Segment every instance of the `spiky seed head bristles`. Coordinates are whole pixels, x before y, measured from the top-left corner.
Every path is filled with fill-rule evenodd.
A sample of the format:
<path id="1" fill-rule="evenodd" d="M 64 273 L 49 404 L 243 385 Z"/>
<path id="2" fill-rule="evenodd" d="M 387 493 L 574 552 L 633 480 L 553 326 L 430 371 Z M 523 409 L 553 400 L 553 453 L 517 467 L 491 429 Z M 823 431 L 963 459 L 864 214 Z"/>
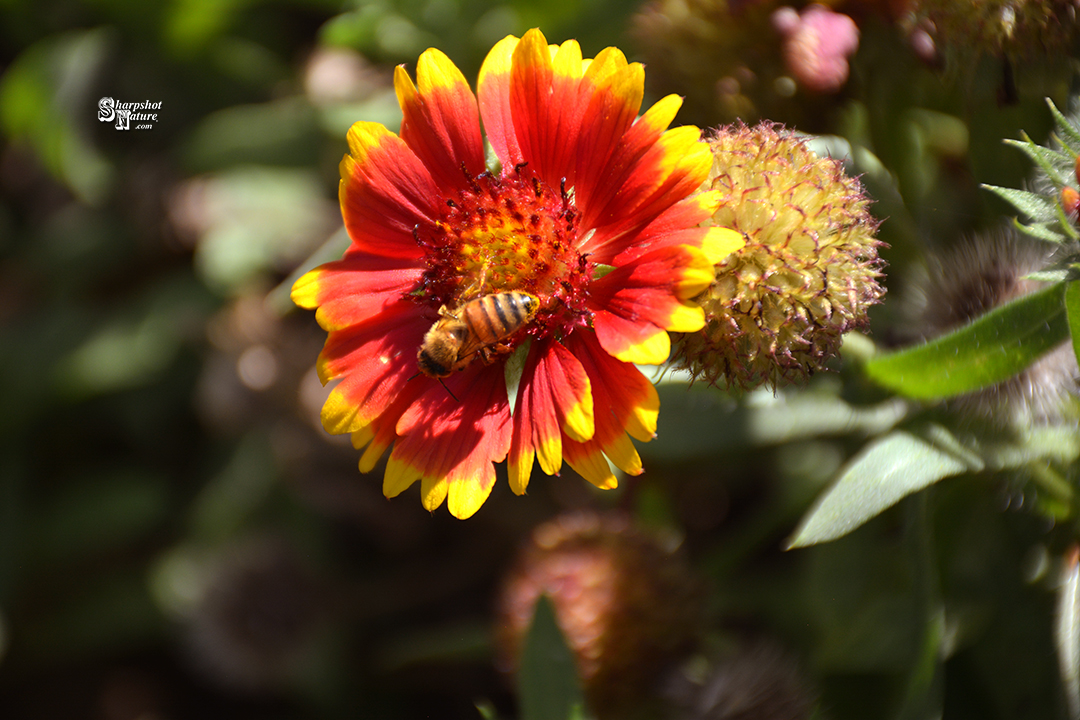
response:
<path id="1" fill-rule="evenodd" d="M 672 365 L 690 370 L 695 379 L 747 388 L 801 380 L 822 368 L 829 359 L 838 354 L 843 333 L 866 325 L 868 309 L 882 299 L 880 242 L 874 237 L 879 223 L 868 213 L 869 202 L 858 180 L 846 174 L 840 161 L 819 157 L 808 148 L 805 140 L 775 124 L 763 123 L 752 128 L 740 123 L 718 129 L 709 142 L 716 157 L 706 190 L 720 191 L 723 202 L 710 221 L 716 226 L 734 229 L 746 235 L 747 245 L 715 266 L 715 282 L 696 299 L 706 311 L 707 324 L 703 331 L 676 336 Z"/>

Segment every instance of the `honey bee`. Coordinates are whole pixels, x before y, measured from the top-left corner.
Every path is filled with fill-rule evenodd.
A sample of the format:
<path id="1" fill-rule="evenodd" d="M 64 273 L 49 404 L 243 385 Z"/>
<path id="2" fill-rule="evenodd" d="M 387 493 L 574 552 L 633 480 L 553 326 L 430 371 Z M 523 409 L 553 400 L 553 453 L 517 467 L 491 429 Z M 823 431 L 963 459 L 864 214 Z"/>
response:
<path id="1" fill-rule="evenodd" d="M 536 296 L 525 292 L 511 291 L 481 296 L 467 301 L 452 312 L 440 307 L 440 317 L 426 334 L 417 356 L 418 367 L 422 373 L 433 378 L 443 378 L 466 367 L 478 354 L 487 358 L 489 349 L 504 341 L 532 320 L 539 309 L 540 301 Z"/>

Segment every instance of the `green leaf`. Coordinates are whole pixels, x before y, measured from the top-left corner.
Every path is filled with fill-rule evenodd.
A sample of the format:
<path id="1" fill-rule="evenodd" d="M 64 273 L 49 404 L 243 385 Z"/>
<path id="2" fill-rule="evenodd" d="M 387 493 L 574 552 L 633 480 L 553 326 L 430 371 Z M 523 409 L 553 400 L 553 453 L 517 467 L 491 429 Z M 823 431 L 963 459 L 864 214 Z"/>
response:
<path id="1" fill-rule="evenodd" d="M 580 715 L 584 700 L 573 654 L 557 624 L 553 606 L 548 596 L 542 596 L 537 603 L 531 625 L 525 639 L 518 677 L 518 689 L 522 720 L 566 720 L 571 717 Z"/>
<path id="2" fill-rule="evenodd" d="M 511 417 L 516 409 L 516 402 L 518 391 L 526 360 L 531 344 L 531 338 L 527 338 L 525 342 L 518 346 L 506 361 L 504 372 Z"/>
<path id="3" fill-rule="evenodd" d="M 1058 167 L 1064 165 L 1070 165 L 1076 161 L 1065 154 L 1039 145 L 1033 142 L 1025 133 L 1023 141 L 1005 140 L 1006 144 L 1016 147 L 1029 156 L 1047 175 L 1059 188 L 1067 184 L 1066 180 L 1058 171 Z"/>
<path id="4" fill-rule="evenodd" d="M 1044 218 L 1053 212 L 1053 202 L 1044 195 L 1022 190 L 984 184 L 980 186 L 990 191 L 1007 201 L 1018 210 L 1031 218 Z"/>
<path id="5" fill-rule="evenodd" d="M 1074 281 L 1069 283 L 1065 286 L 1064 301 L 1073 350 L 1080 363 L 1080 282 Z"/>
<path id="6" fill-rule="evenodd" d="M 835 539 L 849 533 L 907 496 L 945 478 L 978 468 L 977 460 L 959 456 L 954 452 L 942 448 L 939 443 L 926 440 L 906 431 L 896 431 L 874 441 L 860 452 L 844 469 L 835 483 L 816 503 L 804 518 L 788 548 L 803 547 Z"/>
<path id="7" fill-rule="evenodd" d="M 1063 115 L 1050 98 L 1046 98 L 1047 103 L 1058 127 L 1065 136 L 1062 140 L 1064 144 L 1075 152 L 1080 150 L 1080 130 L 1068 118 Z M 1071 139 L 1071 143 L 1065 142 Z"/>
<path id="8" fill-rule="evenodd" d="M 1024 276 L 1022 279 L 1048 283 L 1058 283 L 1074 279 L 1075 271 L 1069 268 L 1057 266 L 1030 273 Z"/>
<path id="9" fill-rule="evenodd" d="M 1043 241 L 1059 244 L 1063 243 L 1066 239 L 1064 235 L 1049 227 L 1049 223 L 1043 222 L 1026 225 L 1022 223 L 1017 219 L 1014 219 L 1014 226 L 1017 230 L 1034 238 Z"/>
<path id="10" fill-rule="evenodd" d="M 1055 284 L 994 309 L 964 327 L 929 342 L 896 352 L 876 356 L 865 364 L 866 375 L 881 385 L 908 397 L 920 399 L 946 398 L 970 392 L 1006 380 L 1024 369 L 1038 357 L 1064 340 L 1068 330 L 1062 299 L 1063 284 Z"/>

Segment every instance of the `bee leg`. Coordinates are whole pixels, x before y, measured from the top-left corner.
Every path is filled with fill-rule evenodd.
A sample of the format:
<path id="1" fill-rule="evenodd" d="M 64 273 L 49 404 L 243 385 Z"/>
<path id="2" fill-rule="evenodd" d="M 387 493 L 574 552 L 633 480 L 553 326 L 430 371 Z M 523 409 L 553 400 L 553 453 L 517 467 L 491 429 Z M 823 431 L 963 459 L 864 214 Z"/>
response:
<path id="1" fill-rule="evenodd" d="M 480 276 L 474 280 L 461 291 L 459 297 L 467 299 L 480 296 L 487 280 L 488 268 L 486 262 L 481 268 Z"/>
<path id="2" fill-rule="evenodd" d="M 487 365 L 491 364 L 501 355 L 505 355 L 510 353 L 512 348 L 507 342 L 498 342 L 488 346 L 478 349 L 477 353 L 482 361 Z"/>

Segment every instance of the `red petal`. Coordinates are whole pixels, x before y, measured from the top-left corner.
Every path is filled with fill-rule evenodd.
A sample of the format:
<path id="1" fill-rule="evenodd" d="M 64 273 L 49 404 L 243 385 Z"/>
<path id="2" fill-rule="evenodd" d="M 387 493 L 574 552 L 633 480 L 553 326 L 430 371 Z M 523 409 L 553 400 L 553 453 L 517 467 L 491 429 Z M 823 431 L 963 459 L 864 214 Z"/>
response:
<path id="1" fill-rule="evenodd" d="M 438 185 L 445 188 L 466 186 L 466 173 L 474 177 L 486 170 L 476 99 L 463 75 L 445 54 L 433 48 L 421 54 L 417 69 L 417 88 L 401 65 L 395 72 L 395 87 L 403 113 L 400 136 L 431 173 Z"/>
<path id="2" fill-rule="evenodd" d="M 428 387 L 417 378 L 406 382 L 393 402 L 381 415 L 376 418 L 362 431 L 354 433 L 352 438 L 354 447 L 358 449 L 367 446 L 359 461 L 359 468 L 362 473 L 370 472 L 376 465 L 381 457 L 397 438 L 396 425 L 403 413 Z M 384 494 L 388 497 L 394 497 L 406 488 L 392 488 L 384 481 Z"/>
<path id="3" fill-rule="evenodd" d="M 292 299 L 299 306 L 310 309 L 318 308 L 316 318 L 324 329 L 333 330 L 356 324 L 386 309 L 417 285 L 424 268 L 415 260 L 377 256 L 354 249 L 341 260 L 324 264 L 303 275 L 293 286 Z"/>
<path id="4" fill-rule="evenodd" d="M 355 247 L 368 253 L 392 257 L 419 258 L 422 252 L 414 240 L 413 231 L 417 225 L 431 225 L 437 216 L 442 194 L 428 171 L 409 147 L 398 137 L 377 123 L 357 122 L 348 132 L 350 155 L 346 155 L 340 164 L 341 180 L 339 195 L 345 225 Z"/>
<path id="5" fill-rule="evenodd" d="M 670 346 L 666 333 L 667 329 L 686 332 L 700 329 L 705 321 L 700 307 L 683 300 L 707 287 L 713 276 L 713 268 L 702 252 L 683 245 L 672 245 L 655 250 L 625 266 L 619 267 L 593 283 L 590 288 L 590 300 L 597 339 L 607 352 L 620 359 L 632 362 L 654 364 L 666 360 Z"/>
<path id="6" fill-rule="evenodd" d="M 431 484 L 448 483 L 450 512 L 460 518 L 472 515 L 488 496 L 495 479 L 493 463 L 504 459 L 509 448 L 511 435 L 510 416 L 502 363 L 489 366 L 476 364 L 445 380 L 451 393 L 428 380 L 432 387 L 415 401 L 398 421 L 396 431 L 400 437 L 391 455 L 391 462 L 397 465 L 395 472 L 404 475 L 413 474 Z"/>
<path id="7" fill-rule="evenodd" d="M 699 141 L 700 133 L 696 128 L 688 126 L 668 131 L 633 164 L 621 185 L 610 184 L 615 191 L 607 198 L 597 197 L 587 205 L 583 204 L 583 227 L 595 228 L 596 232 L 591 242 L 598 248 L 623 236 L 633 236 L 660 215 L 698 189 L 707 178 L 713 159 L 709 146 Z"/>
<path id="8" fill-rule="evenodd" d="M 538 454 L 542 470 L 549 475 L 557 474 L 562 464 L 561 440 L 564 433 L 577 440 L 585 440 L 592 437 L 594 431 L 593 404 L 590 381 L 579 361 L 562 345 L 553 341 L 544 341 L 534 346 L 522 373 L 513 420 L 514 429 L 509 458 L 510 487 L 519 495 L 525 492 L 534 458 Z"/>
<path id="9" fill-rule="evenodd" d="M 492 47 L 480 70 L 478 82 L 478 101 L 486 135 L 503 167 L 508 170 L 522 163 L 523 159 L 514 128 L 510 104 L 510 81 L 513 52 L 519 42 L 518 37 L 508 36 Z"/>
<path id="10" fill-rule="evenodd" d="M 674 204 L 635 233 L 622 235 L 614 238 L 605 234 L 595 234 L 579 248 L 579 252 L 590 253 L 590 261 L 616 266 L 625 264 L 645 253 L 661 247 L 677 244 L 684 244 L 701 247 L 708 230 L 699 226 L 715 212 L 717 205 L 717 195 L 710 193 L 699 193 Z"/>
<path id="11" fill-rule="evenodd" d="M 425 333 L 430 326 L 430 320 L 423 317 L 413 302 L 401 301 L 359 324 L 330 332 L 318 362 L 319 378 L 325 383 L 332 379 L 341 378 L 341 382 L 335 387 L 323 408 L 323 423 L 328 432 L 335 434 L 355 432 L 383 413 L 404 384 L 417 373 L 416 354 Z"/>
<path id="12" fill-rule="evenodd" d="M 578 204 L 587 208 L 593 201 L 599 187 L 606 186 L 612 182 L 612 160 L 625 135 L 633 125 L 640 109 L 644 88 L 644 70 L 640 63 L 627 64 L 624 56 L 615 48 L 607 48 L 598 55 L 589 66 L 582 81 L 582 103 L 587 105 L 583 118 L 576 153 L 575 192 Z"/>
<path id="13" fill-rule="evenodd" d="M 659 406 L 659 400 L 654 387 L 632 364 L 617 360 L 604 351 L 592 334 L 587 332 L 576 332 L 564 341 L 568 348 L 581 363 L 591 381 L 595 413 L 595 432 L 592 439 L 580 443 L 564 437 L 563 454 L 566 461 L 589 481 L 601 487 L 614 487 L 616 482 L 613 474 L 609 471 L 605 455 L 624 471 L 632 475 L 641 474 L 640 459 L 626 435 L 627 432 L 638 440 L 646 441 L 654 437 Z"/>
<path id="14" fill-rule="evenodd" d="M 525 34 L 514 50 L 510 80 L 510 104 L 513 123 L 524 160 L 529 163 L 529 168 L 551 187 L 558 188 L 565 178 L 567 187 L 574 185 L 575 154 L 578 148 L 578 135 L 584 108 L 579 100 L 579 90 L 583 69 L 580 47 L 574 40 L 563 43 L 552 58 L 546 39 L 540 31 L 533 29 Z"/>

